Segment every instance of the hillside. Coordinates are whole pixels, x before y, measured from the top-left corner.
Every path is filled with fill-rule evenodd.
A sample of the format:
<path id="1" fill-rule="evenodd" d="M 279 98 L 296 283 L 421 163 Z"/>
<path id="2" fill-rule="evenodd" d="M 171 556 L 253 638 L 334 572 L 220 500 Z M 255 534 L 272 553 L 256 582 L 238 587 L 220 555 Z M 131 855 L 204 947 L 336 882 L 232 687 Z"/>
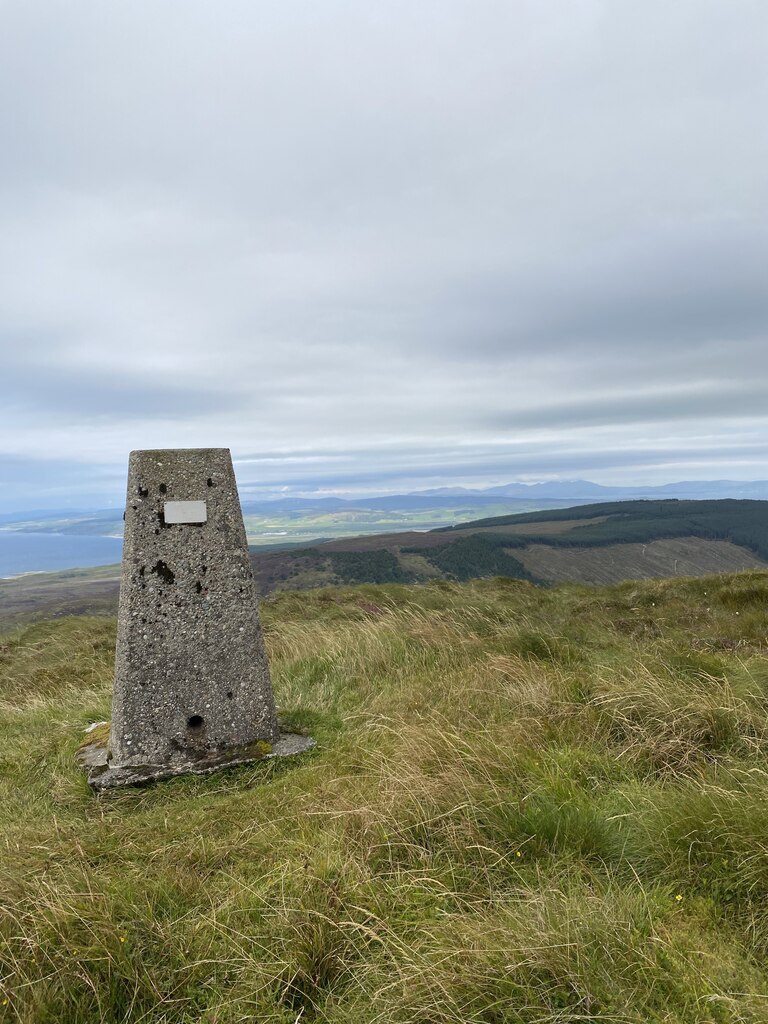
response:
<path id="1" fill-rule="evenodd" d="M 412 532 L 345 539 L 307 548 L 254 554 L 254 569 L 263 593 L 323 585 L 365 582 L 424 582 L 436 578 L 460 580 L 501 575 L 546 584 L 561 582 L 612 583 L 624 579 L 705 574 L 768 567 L 768 502 L 726 499 L 714 501 L 633 501 L 611 502 L 484 519 L 423 533 Z"/>
<path id="2" fill-rule="evenodd" d="M 439 579 L 459 581 L 485 577 L 505 576 L 545 585 L 567 582 L 610 584 L 624 580 L 676 576 L 692 576 L 768 568 L 768 502 L 740 500 L 698 501 L 665 500 L 604 503 L 480 520 L 451 528 L 422 532 L 415 531 L 342 538 L 306 547 L 297 546 L 276 550 L 251 549 L 252 564 L 262 596 L 281 591 L 365 583 L 427 583 Z M 29 575 L 13 580 L 0 580 L 0 635 L 12 627 L 31 620 L 68 614 L 106 614 L 116 611 L 119 582 L 119 568 L 107 568 Z"/>
<path id="3" fill-rule="evenodd" d="M 286 1024 L 309 1020 L 324 1024 L 562 1024 L 568 1022 L 759 1024 L 768 1007 L 768 716 L 767 572 L 732 576 L 628 583 L 609 589 L 571 585 L 547 589 L 509 580 L 350 588 L 277 595 L 262 605 L 278 703 L 287 722 L 316 736 L 318 749 L 297 761 L 257 765 L 94 799 L 73 761 L 88 724 L 109 716 L 114 620 L 69 617 L 19 630 L 0 646 L 0 831 L 0 1021 L 153 1024 Z"/>
<path id="4" fill-rule="evenodd" d="M 559 508 L 593 499 L 565 499 L 543 494 L 538 498 L 492 496 L 468 492 L 457 496 L 393 495 L 384 497 L 350 500 L 335 498 L 309 499 L 276 499 L 265 501 L 244 500 L 241 508 L 250 545 L 270 547 L 276 544 L 309 543 L 317 540 L 404 530 L 425 530 L 487 516 L 526 512 L 544 508 Z M 10 513 L 0 515 L 0 537 L 7 533 L 45 536 L 122 537 L 123 528 L 122 507 L 108 510 Z"/>
<path id="5" fill-rule="evenodd" d="M 114 565 L 88 569 L 77 569 L 54 573 L 33 573 L 14 579 L 0 581 L 0 637 L 16 627 L 34 620 L 57 618 L 66 615 L 116 615 L 119 592 L 120 566 Z"/>
<path id="6" fill-rule="evenodd" d="M 260 500 L 243 494 L 242 508 L 249 544 L 264 549 L 313 544 L 321 541 L 399 532 L 422 531 L 462 524 L 484 517 L 501 517 L 546 509 L 563 509 L 598 502 L 623 502 L 640 499 L 667 499 L 768 498 L 768 481 L 687 481 L 647 487 L 602 486 L 582 479 L 534 484 L 511 483 L 477 491 L 462 487 L 446 487 L 414 493 L 377 496 L 274 497 Z M 45 538 L 122 538 L 123 527 L 122 506 L 108 508 L 32 510 L 0 513 L 0 541 L 9 535 L 33 537 L 39 547 Z M 8 576 L 29 570 L 54 571 L 54 565 L 94 565 L 95 561 L 52 563 L 46 560 L 54 549 L 49 546 L 36 553 L 37 564 L 17 564 L 8 571 Z"/>

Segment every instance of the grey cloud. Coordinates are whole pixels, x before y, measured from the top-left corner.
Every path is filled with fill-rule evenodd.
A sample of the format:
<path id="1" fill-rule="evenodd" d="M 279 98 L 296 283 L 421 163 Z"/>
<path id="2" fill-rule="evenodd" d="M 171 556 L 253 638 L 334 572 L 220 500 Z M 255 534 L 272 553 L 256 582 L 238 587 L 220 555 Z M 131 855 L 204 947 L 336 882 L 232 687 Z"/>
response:
<path id="1" fill-rule="evenodd" d="M 751 452 L 742 445 L 726 445 L 716 448 L 704 444 L 691 448 L 649 446 L 641 451 L 623 450 L 586 445 L 582 449 L 555 450 L 543 445 L 536 451 L 518 452 L 508 449 L 496 454 L 487 449 L 477 451 L 470 457 L 457 451 L 451 453 L 423 451 L 419 462 L 409 464 L 408 453 L 391 452 L 385 462 L 378 461 L 373 469 L 328 470 L 324 467 L 285 465 L 265 480 L 244 467 L 236 467 L 241 494 L 245 496 L 267 492 L 273 496 L 276 481 L 288 486 L 288 493 L 311 493 L 315 491 L 337 490 L 394 492 L 416 489 L 449 479 L 473 487 L 482 487 L 487 480 L 502 484 L 520 477 L 559 476 L 565 479 L 629 470 L 649 470 L 665 473 L 664 479 L 675 473 L 675 466 L 685 466 L 689 476 L 692 467 L 706 464 L 724 478 L 739 478 L 738 462 Z M 761 452 L 753 451 L 754 463 L 759 464 Z"/>
<path id="2" fill-rule="evenodd" d="M 676 440 L 657 441 L 638 448 L 625 447 L 610 437 L 573 436 L 554 446 L 546 439 L 493 445 L 405 445 L 340 452 L 328 449 L 258 453 L 235 458 L 236 475 L 242 499 L 346 491 L 351 493 L 402 492 L 451 481 L 475 488 L 517 479 L 595 477 L 631 483 L 639 472 L 645 479 L 650 474 L 661 480 L 679 479 L 681 466 L 686 470 L 683 476 L 696 478 L 699 467 L 707 466 L 714 477 L 744 479 L 745 467 L 751 478 L 759 477 L 765 447 L 762 438 L 751 439 L 748 434 L 710 439 L 700 438 L 683 446 Z M 88 507 L 121 506 L 124 498 L 127 453 L 113 464 L 85 463 L 67 458 L 30 459 L 0 455 L 0 476 L 3 481 L 3 507 L 4 511 L 51 507 L 76 509 Z"/>
<path id="3" fill-rule="evenodd" d="M 651 394 L 595 395 L 585 398 L 518 411 L 513 410 L 489 417 L 489 424 L 497 428 L 554 427 L 562 428 L 600 426 L 615 424 L 662 424 L 693 419 L 704 420 L 713 424 L 735 419 L 760 419 L 765 413 L 765 390 L 762 385 L 726 384 L 695 391 L 673 391 Z"/>
<path id="4" fill-rule="evenodd" d="M 0 454 L 0 477 L 3 489 L 2 512 L 29 511 L 47 508 L 85 509 L 110 504 L 121 505 L 125 487 L 125 469 L 121 467 L 79 462 L 64 458 L 30 459 Z"/>
<path id="5" fill-rule="evenodd" d="M 493 275 L 456 282 L 441 303 L 447 319 L 426 329 L 446 358 L 495 360 L 506 355 L 547 352 L 598 359 L 613 350 L 631 352 L 634 347 L 647 354 L 666 356 L 672 349 L 686 354 L 695 373 L 699 346 L 718 341 L 725 355 L 729 345 L 763 345 L 762 357 L 753 369 L 768 377 L 768 295 L 763 268 L 768 264 L 768 223 L 761 238 L 735 238 L 732 225 L 720 232 L 713 230 L 705 237 L 666 240 L 663 233 L 638 245 L 571 253 L 572 261 L 564 269 L 560 253 L 552 264 L 514 272 L 501 279 Z"/>
<path id="6" fill-rule="evenodd" d="M 142 0 L 127 4 L 5 0 L 0 35 L 0 361 L 4 398 L 0 412 L 0 449 L 20 458 L 78 455 L 78 464 L 119 465 L 130 448 L 222 444 L 261 460 L 247 470 L 268 486 L 378 486 L 396 480 L 446 482 L 459 473 L 479 486 L 483 474 L 572 474 L 578 464 L 605 476 L 644 471 L 647 477 L 721 472 L 726 457 L 707 448 L 704 431 L 743 453 L 743 473 L 752 472 L 768 421 L 759 399 L 768 381 L 768 135 L 762 126 L 768 101 L 768 10 L 758 1 L 682 0 L 678 3 L 464 0 L 359 4 L 349 0 L 206 4 Z M 313 461 L 284 455 L 310 449 Z"/>
<path id="7" fill-rule="evenodd" d="M 100 424 L 119 423 L 150 418 L 157 420 L 192 419 L 223 411 L 230 411 L 243 400 L 229 392 L 188 385 L 170 375 L 164 377 L 149 371 L 118 374 L 53 365 L 36 367 L 32 370 L 25 367 L 7 366 L 3 370 L 3 387 L 6 392 L 6 408 L 16 416 L 21 412 L 37 416 L 55 417 L 60 421 L 79 421 L 85 417 Z"/>

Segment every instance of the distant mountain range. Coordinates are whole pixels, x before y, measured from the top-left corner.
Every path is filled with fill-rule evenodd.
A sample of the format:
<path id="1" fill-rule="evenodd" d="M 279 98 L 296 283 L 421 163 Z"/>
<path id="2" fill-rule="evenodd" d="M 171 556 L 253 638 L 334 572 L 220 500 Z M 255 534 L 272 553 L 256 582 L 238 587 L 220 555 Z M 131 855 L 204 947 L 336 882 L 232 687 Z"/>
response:
<path id="1" fill-rule="evenodd" d="M 511 483 L 477 490 L 460 487 L 446 487 L 415 492 L 407 497 L 461 497 L 474 499 L 480 497 L 509 497 L 533 500 L 555 499 L 572 501 L 617 500 L 637 500 L 645 498 L 670 498 L 708 500 L 723 498 L 768 499 L 768 481 L 735 481 L 727 480 L 705 481 L 685 481 L 656 486 L 606 486 L 583 480 L 553 481 L 533 484 Z"/>
<path id="2" fill-rule="evenodd" d="M 271 513 L 277 510 L 294 511 L 311 508 L 330 512 L 354 509 L 364 509 L 376 511 L 425 509 L 443 507 L 456 507 L 456 499 L 473 505 L 494 502 L 504 498 L 540 503 L 552 502 L 558 506 L 577 503 L 592 503 L 596 501 L 637 500 L 658 498 L 700 500 L 712 500 L 726 498 L 768 500 L 768 481 L 685 481 L 657 486 L 606 486 L 583 480 L 531 483 L 512 483 L 481 489 L 458 487 L 445 487 L 393 495 L 348 498 L 336 497 L 313 498 L 309 497 L 272 499 L 257 501 L 243 500 L 243 511 L 247 514 Z"/>
<path id="3" fill-rule="evenodd" d="M 525 512 L 535 509 L 560 508 L 603 501 L 654 499 L 679 499 L 712 500 L 727 498 L 768 500 L 768 481 L 686 481 L 658 486 L 606 486 L 583 480 L 571 480 L 530 484 L 512 483 L 481 489 L 458 487 L 444 487 L 402 494 L 367 497 L 289 497 L 253 500 L 244 495 L 241 500 L 244 515 L 272 517 L 281 513 L 293 519 L 302 515 L 362 512 L 383 513 L 414 513 L 453 509 L 456 520 L 474 518 L 488 506 L 503 506 L 511 512 Z M 29 532 L 58 532 L 66 534 L 116 535 L 122 530 L 122 507 L 113 509 L 43 510 L 0 514 L 0 529 L 22 529 Z M 347 533 L 356 533 L 355 527 L 351 521 Z"/>

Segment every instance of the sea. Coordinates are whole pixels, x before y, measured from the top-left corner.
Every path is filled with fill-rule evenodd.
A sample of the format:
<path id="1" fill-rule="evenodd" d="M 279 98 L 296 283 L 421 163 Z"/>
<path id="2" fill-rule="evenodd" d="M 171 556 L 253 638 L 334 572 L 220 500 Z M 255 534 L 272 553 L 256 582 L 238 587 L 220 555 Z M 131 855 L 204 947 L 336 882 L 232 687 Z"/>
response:
<path id="1" fill-rule="evenodd" d="M 12 577 L 31 572 L 53 572 L 67 569 L 116 564 L 120 562 L 122 551 L 122 540 L 116 538 L 45 533 L 28 533 L 0 529 L 0 579 Z"/>

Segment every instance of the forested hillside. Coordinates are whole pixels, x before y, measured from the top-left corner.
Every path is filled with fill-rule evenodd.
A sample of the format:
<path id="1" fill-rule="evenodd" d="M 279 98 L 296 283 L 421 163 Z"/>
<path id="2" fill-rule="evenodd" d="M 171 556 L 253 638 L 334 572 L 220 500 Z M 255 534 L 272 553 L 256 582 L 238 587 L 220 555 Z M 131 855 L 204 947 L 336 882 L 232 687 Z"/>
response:
<path id="1" fill-rule="evenodd" d="M 500 575 L 545 584 L 563 581 L 617 582 L 622 579 L 672 575 L 695 575 L 768 566 L 768 501 L 726 500 L 711 501 L 634 501 L 605 503 L 486 519 L 424 533 L 394 534 L 332 542 L 305 549 L 265 553 L 254 556 L 254 567 L 264 592 L 350 582 L 423 582 L 436 577 L 459 580 Z M 553 549 L 574 554 L 554 555 Z"/>
<path id="2" fill-rule="evenodd" d="M 659 539 L 690 537 L 726 540 L 749 549 L 762 558 L 768 559 L 768 501 L 726 499 L 711 501 L 683 501 L 671 499 L 662 501 L 640 501 L 601 503 L 565 509 L 483 519 L 464 524 L 460 528 L 461 532 L 540 523 L 584 522 L 559 535 L 548 532 L 539 536 L 527 532 L 525 541 L 517 539 L 508 546 L 522 546 L 526 543 L 545 543 L 553 546 L 582 547 L 619 543 L 646 543 Z M 448 527 L 433 531 L 450 533 L 457 528 Z"/>

